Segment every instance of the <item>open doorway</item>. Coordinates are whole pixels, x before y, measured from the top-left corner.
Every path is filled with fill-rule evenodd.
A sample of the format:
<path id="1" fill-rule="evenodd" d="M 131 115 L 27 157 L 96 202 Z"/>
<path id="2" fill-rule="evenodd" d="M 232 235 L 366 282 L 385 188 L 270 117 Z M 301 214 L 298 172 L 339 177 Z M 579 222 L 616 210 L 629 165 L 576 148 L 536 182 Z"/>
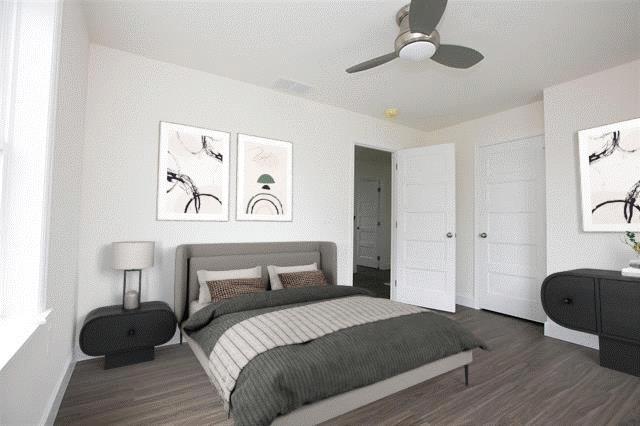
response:
<path id="1" fill-rule="evenodd" d="M 368 289 L 378 297 L 390 298 L 391 233 L 392 197 L 392 153 L 360 146 L 355 146 L 354 197 L 354 271 L 353 282 L 354 286 Z"/>

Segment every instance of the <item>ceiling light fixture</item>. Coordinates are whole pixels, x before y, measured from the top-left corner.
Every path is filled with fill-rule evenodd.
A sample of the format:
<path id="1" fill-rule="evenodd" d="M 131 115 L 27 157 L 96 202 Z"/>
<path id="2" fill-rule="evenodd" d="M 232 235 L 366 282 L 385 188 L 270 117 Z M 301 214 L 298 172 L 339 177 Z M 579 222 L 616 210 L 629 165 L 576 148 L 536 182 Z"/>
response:
<path id="1" fill-rule="evenodd" d="M 431 58 L 435 54 L 436 50 L 436 46 L 432 42 L 421 40 L 419 40 L 408 44 L 401 48 L 399 52 L 399 56 L 404 59 L 408 59 L 414 61 L 420 61 Z"/>
<path id="2" fill-rule="evenodd" d="M 391 119 L 395 118 L 398 114 L 398 109 L 396 108 L 387 108 L 384 112 L 385 117 Z"/>

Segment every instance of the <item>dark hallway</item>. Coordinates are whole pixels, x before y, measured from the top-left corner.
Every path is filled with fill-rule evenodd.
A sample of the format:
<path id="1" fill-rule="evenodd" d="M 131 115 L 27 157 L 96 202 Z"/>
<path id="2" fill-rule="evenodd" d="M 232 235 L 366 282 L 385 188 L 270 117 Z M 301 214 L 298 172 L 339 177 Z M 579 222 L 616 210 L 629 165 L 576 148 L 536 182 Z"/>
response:
<path id="1" fill-rule="evenodd" d="M 357 287 L 368 289 L 374 293 L 376 297 L 386 298 L 390 299 L 390 286 L 385 284 L 390 282 L 390 270 L 382 270 L 361 266 L 357 266 L 357 272 L 353 276 L 353 285 Z"/>

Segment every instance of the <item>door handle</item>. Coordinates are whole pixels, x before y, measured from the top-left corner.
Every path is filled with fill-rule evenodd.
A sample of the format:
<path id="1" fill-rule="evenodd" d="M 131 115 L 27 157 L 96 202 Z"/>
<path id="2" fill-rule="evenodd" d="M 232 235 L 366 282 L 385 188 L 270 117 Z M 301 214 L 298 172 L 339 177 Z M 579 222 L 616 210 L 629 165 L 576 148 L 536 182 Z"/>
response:
<path id="1" fill-rule="evenodd" d="M 446 235 L 447 238 L 453 238 L 454 235 L 452 234 L 454 233 L 448 232 Z"/>
<path id="2" fill-rule="evenodd" d="M 484 232 L 478 235 L 482 238 L 487 238 L 487 233 L 484 233 Z"/>

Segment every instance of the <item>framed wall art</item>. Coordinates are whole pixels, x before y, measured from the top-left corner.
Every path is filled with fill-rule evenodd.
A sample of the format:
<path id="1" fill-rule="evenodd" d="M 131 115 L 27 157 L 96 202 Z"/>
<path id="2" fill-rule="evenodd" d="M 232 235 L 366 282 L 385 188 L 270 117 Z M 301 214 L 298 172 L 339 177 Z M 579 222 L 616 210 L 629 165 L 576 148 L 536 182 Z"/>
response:
<path id="1" fill-rule="evenodd" d="M 237 220 L 266 221 L 292 221 L 292 143 L 246 135 L 238 134 L 237 194 L 236 204 L 237 208 Z"/>
<path id="2" fill-rule="evenodd" d="M 605 232 L 640 231 L 640 119 L 627 121 L 586 130 L 578 132 L 579 144 L 583 221 L 584 231 Z"/>
<path id="3" fill-rule="evenodd" d="M 160 138 L 158 184 L 157 211 L 158 220 L 183 220 L 228 221 L 229 199 L 229 149 L 230 133 L 165 122 L 160 122 Z"/>

